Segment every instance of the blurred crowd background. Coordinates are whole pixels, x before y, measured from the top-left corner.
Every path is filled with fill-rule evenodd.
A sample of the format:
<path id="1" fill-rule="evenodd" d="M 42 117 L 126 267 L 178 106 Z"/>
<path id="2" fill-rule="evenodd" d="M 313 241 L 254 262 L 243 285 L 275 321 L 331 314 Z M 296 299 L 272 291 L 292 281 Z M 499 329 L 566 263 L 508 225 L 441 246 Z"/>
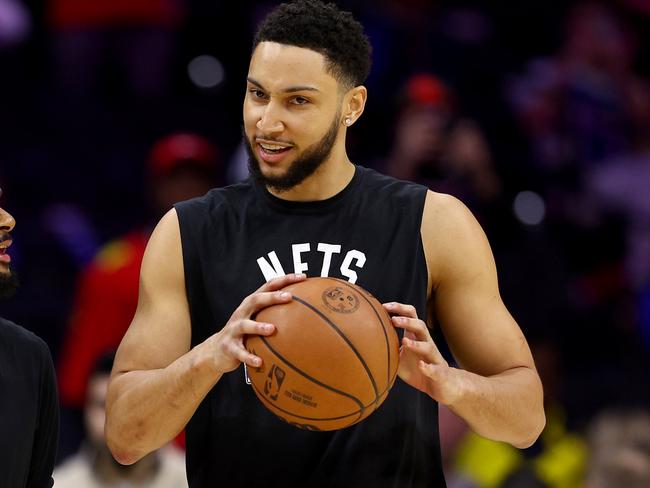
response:
<path id="1" fill-rule="evenodd" d="M 347 135 L 353 162 L 457 196 L 469 206 L 484 227 L 495 253 L 503 298 L 529 339 L 545 388 L 548 425 L 538 443 L 523 452 L 480 439 L 448 411 L 441 411 L 443 450 L 450 488 L 581 487 L 650 487 L 650 9 L 648 0 L 499 2 L 411 0 L 339 0 L 364 24 L 374 50 L 366 113 Z M 107 353 L 116 347 L 136 307 L 138 266 L 151 228 L 171 203 L 247 177 L 241 110 L 253 32 L 259 20 L 278 2 L 201 0 L 0 0 L 0 180 L 4 207 L 17 218 L 12 256 L 23 286 L 15 298 L 0 304 L 0 313 L 46 339 L 57 365 L 62 406 L 61 463 L 84 460 L 107 478 L 135 476 L 102 458 L 101 435 L 90 431 L 88 408 L 103 408 L 102 387 L 92 382 L 106 369 Z M 135 472 L 142 480 L 165 464 L 158 460 Z"/>

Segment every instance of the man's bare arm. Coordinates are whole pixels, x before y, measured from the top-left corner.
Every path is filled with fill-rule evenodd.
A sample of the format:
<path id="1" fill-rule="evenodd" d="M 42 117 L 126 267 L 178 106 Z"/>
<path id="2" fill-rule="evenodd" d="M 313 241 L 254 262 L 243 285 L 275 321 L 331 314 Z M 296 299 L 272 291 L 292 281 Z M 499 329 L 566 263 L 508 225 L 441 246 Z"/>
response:
<path id="1" fill-rule="evenodd" d="M 496 269 L 490 248 L 482 229 L 468 210 L 454 198 L 429 192 L 422 227 L 422 236 L 429 269 L 433 308 L 453 355 L 463 369 L 449 367 L 432 340 L 426 324 L 418 318 L 413 307 L 401 304 L 387 305 L 387 309 L 395 315 L 393 322 L 406 331 L 400 363 L 400 376 L 410 384 L 424 391 L 465 419 L 476 432 L 490 439 L 508 442 L 517 447 L 527 447 L 537 439 L 545 423 L 542 386 L 527 343 L 519 327 L 502 302 L 498 289 Z"/>
<path id="2" fill-rule="evenodd" d="M 107 398 L 106 436 L 108 445 L 117 460 L 125 464 L 131 464 L 170 441 L 182 430 L 206 395 L 224 373 L 234 370 L 242 362 L 256 367 L 261 360 L 244 349 L 243 340 L 246 334 L 269 335 L 274 330 L 272 325 L 255 322 L 250 318 L 256 311 L 267 306 L 288 301 L 292 297 L 277 290 L 303 277 L 291 275 L 271 281 L 245 299 L 222 330 L 190 350 L 191 328 L 189 310 L 186 294 L 179 226 L 175 210 L 171 210 L 163 218 L 151 236 L 142 264 L 138 305 L 135 316 L 117 352 Z"/>

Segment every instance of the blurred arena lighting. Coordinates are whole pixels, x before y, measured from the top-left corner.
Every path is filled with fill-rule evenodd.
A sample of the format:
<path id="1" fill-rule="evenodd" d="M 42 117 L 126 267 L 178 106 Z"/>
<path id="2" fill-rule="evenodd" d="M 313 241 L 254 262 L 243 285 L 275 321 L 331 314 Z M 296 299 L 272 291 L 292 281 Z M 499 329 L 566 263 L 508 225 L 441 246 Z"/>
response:
<path id="1" fill-rule="evenodd" d="M 216 58 L 210 55 L 200 55 L 191 60 L 188 65 L 187 69 L 190 80 L 198 87 L 202 89 L 214 89 L 224 81 L 225 73 L 222 63 Z"/>
<path id="2" fill-rule="evenodd" d="M 0 0 L 0 48 L 13 46 L 27 39 L 32 29 L 32 20 L 29 12 L 27 8 L 21 1 L 15 0 Z"/>
<path id="3" fill-rule="evenodd" d="M 531 191 L 522 191 L 516 195 L 513 205 L 514 213 L 518 220 L 527 225 L 539 225 L 544 219 L 546 211 L 546 206 L 544 201 L 540 195 Z"/>

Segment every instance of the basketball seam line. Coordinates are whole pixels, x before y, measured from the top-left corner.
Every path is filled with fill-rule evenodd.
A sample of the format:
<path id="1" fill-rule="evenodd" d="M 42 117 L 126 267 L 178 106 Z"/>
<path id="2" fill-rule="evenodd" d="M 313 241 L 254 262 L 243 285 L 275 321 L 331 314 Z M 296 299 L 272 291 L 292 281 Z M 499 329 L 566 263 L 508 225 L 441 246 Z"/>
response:
<path id="1" fill-rule="evenodd" d="M 391 370 L 390 366 L 391 362 L 390 345 L 388 340 L 387 333 L 384 323 L 379 314 L 370 300 L 361 293 L 363 298 L 371 307 L 373 311 L 379 320 L 385 340 L 386 344 L 387 356 L 387 366 L 388 364 L 387 378 L 389 384 L 391 380 L 390 375 Z M 349 283 L 343 280 L 336 278 L 332 278 L 339 282 L 356 291 Z"/>
<path id="2" fill-rule="evenodd" d="M 331 326 L 337 333 L 349 346 L 360 361 L 370 380 L 375 394 L 375 399 L 378 399 L 378 389 L 374 378 L 365 361 L 359 352 L 347 337 L 336 325 L 333 321 L 332 321 L 319 310 L 307 302 L 294 295 L 293 299 L 312 310 Z"/>
<path id="3" fill-rule="evenodd" d="M 339 420 L 350 416 L 357 415 L 361 418 L 365 410 L 375 403 L 375 401 L 370 402 L 366 407 L 362 405 L 361 409 L 351 413 L 337 417 L 325 418 L 305 417 L 284 409 L 269 401 L 256 386 L 254 383 L 250 383 L 254 390 L 258 393 L 258 397 L 264 402 L 274 408 L 282 412 L 304 420 L 325 421 Z M 380 393 L 379 398 L 385 395 L 388 396 L 388 392 L 391 390 L 397 375 L 395 375 L 390 383 L 384 391 Z M 371 412 L 372 413 L 377 410 L 377 407 Z M 348 426 L 359 421 L 357 420 Z"/>
<path id="4" fill-rule="evenodd" d="M 259 336 L 262 341 L 272 353 L 276 355 L 280 360 L 297 373 L 318 385 L 341 395 L 349 398 L 359 405 L 362 412 L 365 408 L 360 400 L 350 394 L 330 386 L 309 375 L 290 362 L 282 355 L 272 347 L 264 336 Z"/>

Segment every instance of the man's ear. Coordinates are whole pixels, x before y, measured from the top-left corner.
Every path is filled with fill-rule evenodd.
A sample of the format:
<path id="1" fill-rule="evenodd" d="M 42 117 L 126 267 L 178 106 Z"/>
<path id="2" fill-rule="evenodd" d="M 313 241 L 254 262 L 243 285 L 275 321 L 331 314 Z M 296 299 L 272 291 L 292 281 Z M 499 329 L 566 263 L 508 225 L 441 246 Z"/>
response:
<path id="1" fill-rule="evenodd" d="M 367 90 L 365 86 L 359 85 L 349 90 L 345 95 L 344 100 L 342 114 L 343 119 L 342 123 L 349 127 L 360 117 L 364 110 L 367 99 Z"/>

